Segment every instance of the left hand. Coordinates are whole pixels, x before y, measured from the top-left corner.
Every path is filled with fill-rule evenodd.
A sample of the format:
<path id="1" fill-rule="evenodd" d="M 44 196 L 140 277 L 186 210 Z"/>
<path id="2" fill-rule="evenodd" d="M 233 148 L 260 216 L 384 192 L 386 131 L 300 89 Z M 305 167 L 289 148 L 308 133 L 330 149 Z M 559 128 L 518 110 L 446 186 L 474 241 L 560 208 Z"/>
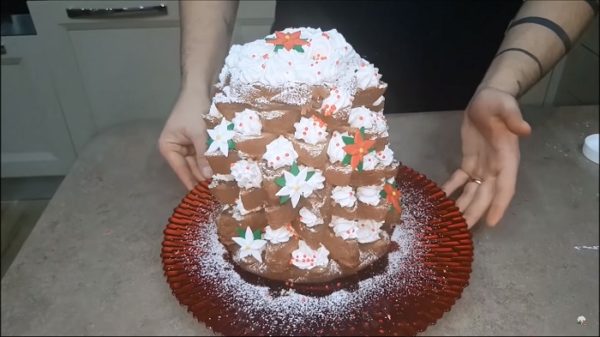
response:
<path id="1" fill-rule="evenodd" d="M 448 196 L 464 185 L 462 193 L 456 202 L 470 228 L 480 220 L 487 211 L 486 221 L 488 225 L 495 226 L 502 218 L 515 192 L 518 168 L 520 159 L 519 142 L 519 136 L 530 135 L 531 129 L 528 123 L 524 121 L 515 97 L 505 92 L 489 87 L 479 89 L 474 95 L 465 111 L 461 132 L 463 158 L 461 166 L 442 187 Z"/>

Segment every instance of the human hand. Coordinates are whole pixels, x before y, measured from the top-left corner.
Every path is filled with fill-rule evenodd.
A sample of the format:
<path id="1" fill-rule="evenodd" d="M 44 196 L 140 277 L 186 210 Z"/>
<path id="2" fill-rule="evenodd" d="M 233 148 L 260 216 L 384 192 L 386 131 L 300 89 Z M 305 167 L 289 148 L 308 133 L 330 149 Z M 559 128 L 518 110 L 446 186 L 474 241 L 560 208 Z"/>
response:
<path id="1" fill-rule="evenodd" d="M 454 172 L 451 177 L 442 187 L 448 196 L 464 185 L 462 193 L 456 201 L 456 205 L 463 213 L 469 228 L 478 222 L 487 210 L 486 222 L 490 226 L 495 226 L 502 218 L 514 194 L 520 157 L 519 144 L 519 136 L 530 135 L 531 129 L 528 123 L 524 121 L 516 99 L 511 94 L 492 88 L 480 88 L 474 95 L 465 111 L 461 131 L 463 157 L 461 167 Z"/>
<path id="2" fill-rule="evenodd" d="M 201 115 L 207 111 L 209 106 L 209 100 L 199 95 L 187 92 L 182 92 L 179 97 L 163 129 L 158 141 L 158 146 L 161 154 L 167 161 L 173 170 L 188 190 L 192 190 L 198 182 L 208 179 L 212 176 L 212 171 L 204 155 L 206 148 L 206 125 Z"/>

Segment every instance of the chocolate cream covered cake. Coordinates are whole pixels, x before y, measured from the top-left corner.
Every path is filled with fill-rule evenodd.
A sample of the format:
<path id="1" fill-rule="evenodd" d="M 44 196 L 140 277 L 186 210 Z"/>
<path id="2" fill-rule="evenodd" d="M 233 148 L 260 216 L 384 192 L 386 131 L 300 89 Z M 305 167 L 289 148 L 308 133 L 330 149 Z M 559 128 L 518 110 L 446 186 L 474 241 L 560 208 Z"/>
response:
<path id="1" fill-rule="evenodd" d="M 234 262 L 247 271 L 270 279 L 300 283 L 316 283 L 354 274 L 388 253 L 390 241 L 389 233 L 400 218 L 400 194 L 394 179 L 399 165 L 388 144 L 388 127 L 383 113 L 385 85 L 376 67 L 360 57 L 337 30 L 324 31 L 310 28 L 290 28 L 250 43 L 232 46 L 219 77 L 218 89 L 208 113 L 204 116 L 209 135 L 206 156 L 214 172 L 210 188 L 213 194 L 223 205 L 217 224 L 219 239 L 230 253 Z"/>

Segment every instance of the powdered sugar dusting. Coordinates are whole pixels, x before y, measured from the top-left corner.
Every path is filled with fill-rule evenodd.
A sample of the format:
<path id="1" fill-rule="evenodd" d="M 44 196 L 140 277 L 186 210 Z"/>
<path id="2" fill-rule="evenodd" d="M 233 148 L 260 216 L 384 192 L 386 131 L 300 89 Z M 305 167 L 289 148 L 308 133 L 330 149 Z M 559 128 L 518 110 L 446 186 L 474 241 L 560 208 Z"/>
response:
<path id="1" fill-rule="evenodd" d="M 274 294 L 269 287 L 252 284 L 245 281 L 226 258 L 227 252 L 218 240 L 214 218 L 205 226 L 199 226 L 199 232 L 194 234 L 197 239 L 197 260 L 187 265 L 195 266 L 193 273 L 212 284 L 217 285 L 212 291 L 219 291 L 214 294 L 225 301 L 235 313 L 236 318 L 249 320 L 238 324 L 251 327 L 260 320 L 263 328 L 270 326 L 269 334 L 296 334 L 309 324 L 315 327 L 331 327 L 352 317 L 359 317 L 363 304 L 379 299 L 384 300 L 389 289 L 402 289 L 407 292 L 413 291 L 429 275 L 426 268 L 421 265 L 413 263 L 424 250 L 420 247 L 416 236 L 422 223 L 415 216 L 415 212 L 409 209 L 403 213 L 402 224 L 396 227 L 391 238 L 399 247 L 388 255 L 388 264 L 383 272 L 366 279 L 359 281 L 356 289 L 342 289 L 325 296 L 307 296 L 291 290 Z M 415 194 L 406 194 L 403 199 L 414 198 Z M 415 202 L 404 202 L 409 206 Z"/>

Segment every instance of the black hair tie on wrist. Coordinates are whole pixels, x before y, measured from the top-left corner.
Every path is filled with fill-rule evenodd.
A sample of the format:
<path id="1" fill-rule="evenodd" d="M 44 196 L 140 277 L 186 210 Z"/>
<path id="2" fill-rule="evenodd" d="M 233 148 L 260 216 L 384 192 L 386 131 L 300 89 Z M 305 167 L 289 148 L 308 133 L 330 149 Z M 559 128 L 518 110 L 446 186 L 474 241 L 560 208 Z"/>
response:
<path id="1" fill-rule="evenodd" d="M 508 30 L 512 28 L 517 25 L 528 23 L 538 24 L 547 28 L 554 32 L 561 40 L 563 42 L 566 52 L 570 51 L 571 45 L 571 40 L 563 28 L 554 22 L 548 19 L 534 16 L 527 17 L 521 18 L 510 23 Z"/>
<path id="2" fill-rule="evenodd" d="M 537 64 L 540 74 L 540 79 L 544 74 L 544 70 L 542 65 L 539 59 L 534 55 L 530 52 L 524 49 L 520 48 L 507 48 L 497 53 L 495 56 L 496 57 L 506 52 L 513 51 L 515 51 L 520 52 L 525 54 L 534 60 Z"/>

